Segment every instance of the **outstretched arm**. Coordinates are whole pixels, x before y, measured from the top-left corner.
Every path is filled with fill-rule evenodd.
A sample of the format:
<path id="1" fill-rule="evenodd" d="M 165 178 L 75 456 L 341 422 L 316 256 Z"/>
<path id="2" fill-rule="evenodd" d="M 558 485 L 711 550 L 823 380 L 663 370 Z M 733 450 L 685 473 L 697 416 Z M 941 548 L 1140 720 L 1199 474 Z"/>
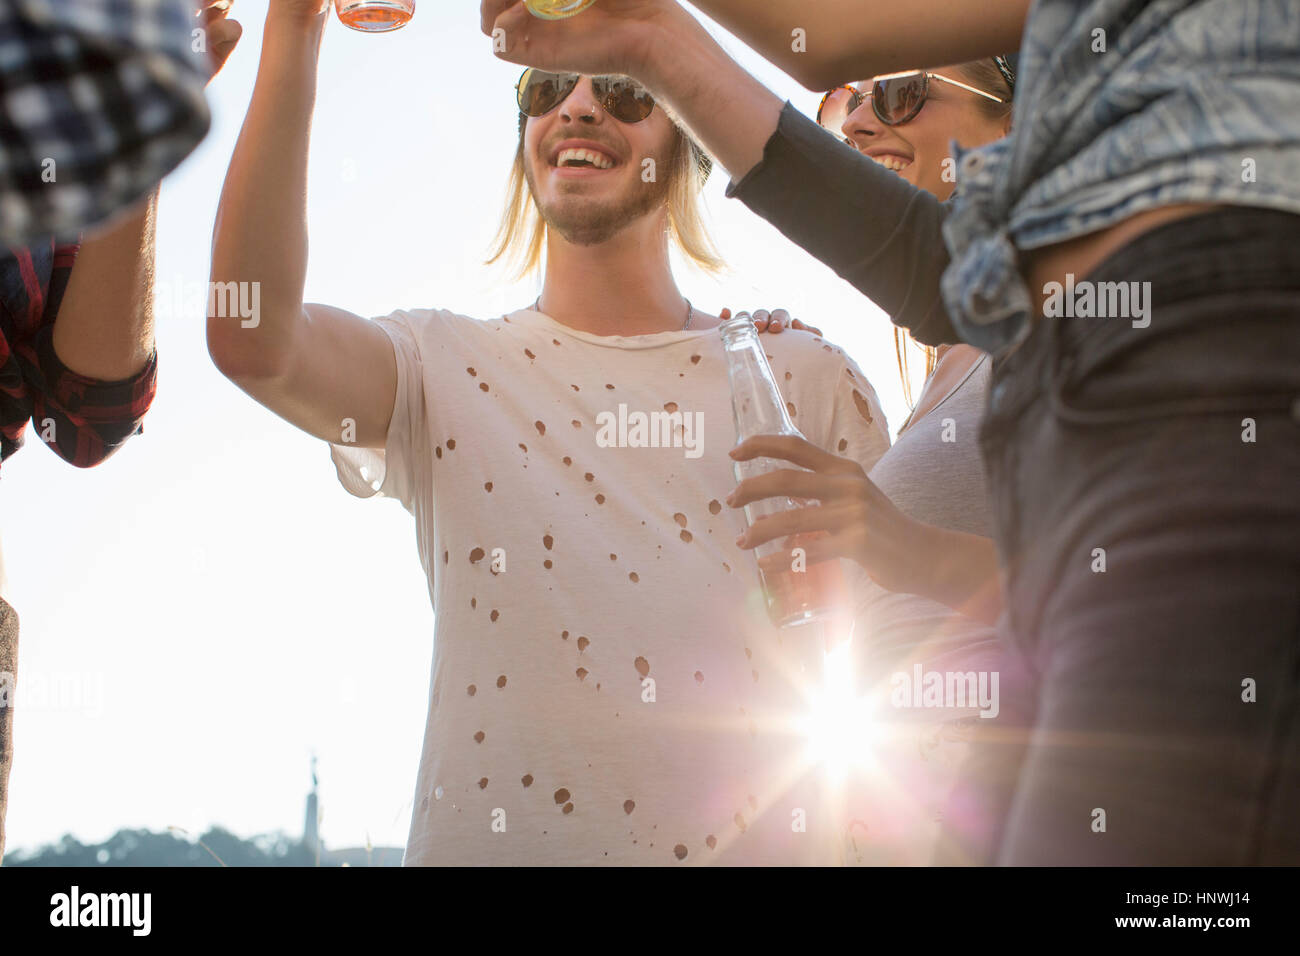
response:
<path id="1" fill-rule="evenodd" d="M 250 107 L 230 165 L 216 220 L 212 267 L 213 290 L 207 328 L 209 351 L 220 370 L 251 396 L 293 424 L 326 441 L 339 442 L 347 420 L 355 427 L 355 445 L 383 448 L 393 409 L 397 379 L 396 359 L 387 335 L 376 325 L 344 310 L 302 303 L 307 264 L 306 171 L 320 42 L 329 12 L 328 0 L 272 0 L 267 18 L 260 67 Z"/>

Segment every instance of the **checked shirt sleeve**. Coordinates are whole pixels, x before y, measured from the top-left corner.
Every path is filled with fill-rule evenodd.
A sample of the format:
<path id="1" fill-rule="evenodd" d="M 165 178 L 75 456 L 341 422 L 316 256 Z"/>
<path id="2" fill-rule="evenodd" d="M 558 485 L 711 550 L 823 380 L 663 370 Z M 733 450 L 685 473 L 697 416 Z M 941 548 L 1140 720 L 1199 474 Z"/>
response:
<path id="1" fill-rule="evenodd" d="M 72 235 L 141 199 L 188 155 L 206 134 L 211 120 L 203 90 L 211 68 L 205 55 L 192 50 L 194 22 L 187 0 L 5 0 L 0 3 L 0 245 L 22 245 L 51 234 Z"/>
<path id="2" fill-rule="evenodd" d="M 24 249 L 13 261 L 21 265 L 28 294 L 27 302 L 6 301 L 12 314 L 29 316 L 10 347 L 22 380 L 22 390 L 36 434 L 62 458 L 77 467 L 89 467 L 102 462 L 134 434 L 142 431 L 142 422 L 156 391 L 156 351 L 142 370 L 131 378 L 110 382 L 89 378 L 66 367 L 53 348 L 53 327 L 79 248 L 77 244 L 48 244 L 33 255 Z M 21 442 L 21 433 L 5 443 L 10 454 Z"/>

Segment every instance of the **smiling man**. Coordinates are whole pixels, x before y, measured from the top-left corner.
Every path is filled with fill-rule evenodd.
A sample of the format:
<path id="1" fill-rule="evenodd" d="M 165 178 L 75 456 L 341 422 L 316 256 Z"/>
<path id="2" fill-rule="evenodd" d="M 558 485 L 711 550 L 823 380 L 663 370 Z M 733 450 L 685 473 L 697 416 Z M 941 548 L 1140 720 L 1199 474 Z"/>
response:
<path id="1" fill-rule="evenodd" d="M 262 309 L 256 325 L 210 316 L 208 346 L 220 369 L 259 402 L 330 445 L 340 480 L 354 495 L 395 497 L 411 512 L 436 617 L 429 708 L 405 863 L 410 864 L 653 864 L 822 862 L 834 820 L 819 814 L 802 738 L 789 732 L 806 709 L 805 683 L 820 676 L 819 649 L 807 635 L 777 633 L 765 618 L 753 557 L 735 547 L 739 516 L 721 504 L 733 487 L 730 391 L 716 317 L 695 308 L 678 291 L 669 266 L 670 241 L 704 267 L 715 263 L 696 205 L 709 159 L 642 89 L 624 78 L 525 73 L 517 90 L 519 137 L 494 257 L 535 268 L 545 251 L 545 290 L 533 305 L 484 321 L 438 309 L 416 308 L 369 320 L 336 308 L 304 303 L 306 166 L 317 57 L 327 16 L 310 0 L 271 4 L 256 88 L 223 193 L 214 245 L 213 281 L 260 283 Z M 801 334 L 767 341 L 792 415 L 811 440 L 870 466 L 888 446 L 884 417 L 861 371 L 822 339 Z M 658 441 L 634 439 L 633 419 L 656 423 Z"/>

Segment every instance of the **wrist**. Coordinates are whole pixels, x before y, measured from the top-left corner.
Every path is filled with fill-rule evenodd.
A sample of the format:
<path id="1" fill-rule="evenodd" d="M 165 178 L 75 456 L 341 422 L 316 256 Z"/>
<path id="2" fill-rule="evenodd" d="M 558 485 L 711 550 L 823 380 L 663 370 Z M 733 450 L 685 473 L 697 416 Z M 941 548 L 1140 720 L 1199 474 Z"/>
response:
<path id="1" fill-rule="evenodd" d="M 702 54 L 712 40 L 699 22 L 678 3 L 674 2 L 666 5 L 648 20 L 631 52 L 631 73 L 653 92 L 665 95 L 673 91 L 674 81 L 680 81 L 689 67 L 702 61 Z"/>

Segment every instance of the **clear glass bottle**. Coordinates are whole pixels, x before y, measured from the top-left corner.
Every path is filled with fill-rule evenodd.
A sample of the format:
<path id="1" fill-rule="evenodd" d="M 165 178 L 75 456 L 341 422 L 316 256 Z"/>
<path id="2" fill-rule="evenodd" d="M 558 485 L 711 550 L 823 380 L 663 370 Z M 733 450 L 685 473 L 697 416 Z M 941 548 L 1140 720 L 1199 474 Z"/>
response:
<path id="1" fill-rule="evenodd" d="M 389 32 L 403 27 L 413 16 L 416 0 L 334 0 L 336 12 L 341 22 L 355 30 L 372 33 Z"/>
<path id="2" fill-rule="evenodd" d="M 765 571 L 760 563 L 759 572 L 771 620 L 779 627 L 791 627 L 842 615 L 846 589 L 838 558 L 807 566 L 797 559 L 796 548 L 806 549 L 810 543 L 829 534 L 823 531 L 777 538 L 754 549 L 756 561 L 784 552 L 786 569 Z M 802 436 L 792 422 L 750 316 L 743 314 L 721 323 L 720 331 L 728 366 L 737 444 L 757 434 Z M 788 498 L 767 498 L 747 504 L 743 510 L 750 525 L 760 518 L 806 505 L 804 501 Z M 776 469 L 798 469 L 792 462 L 767 458 L 734 463 L 737 482 Z"/>

